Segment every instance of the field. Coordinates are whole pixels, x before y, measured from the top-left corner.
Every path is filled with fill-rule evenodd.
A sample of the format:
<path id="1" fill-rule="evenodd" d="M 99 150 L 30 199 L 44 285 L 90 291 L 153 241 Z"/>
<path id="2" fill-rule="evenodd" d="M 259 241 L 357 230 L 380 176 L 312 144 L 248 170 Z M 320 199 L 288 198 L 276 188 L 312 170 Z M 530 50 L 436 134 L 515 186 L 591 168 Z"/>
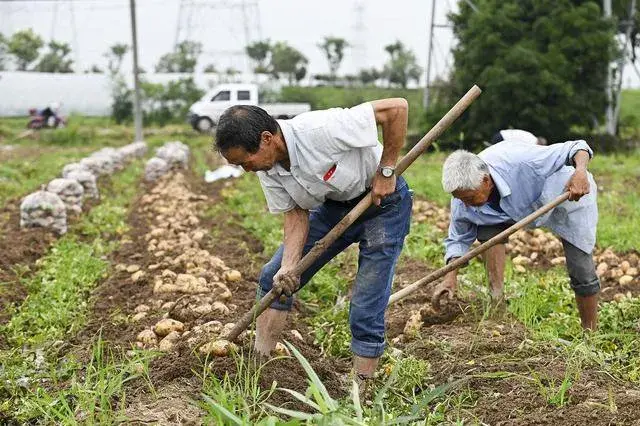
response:
<path id="1" fill-rule="evenodd" d="M 283 347 L 280 356 L 261 365 L 250 352 L 252 334 L 248 332 L 233 353 L 225 358 L 204 355 L 203 345 L 252 306 L 259 270 L 282 240 L 281 217 L 269 215 L 256 177 L 246 174 L 237 179 L 204 183 L 204 172 L 221 164 L 209 137 L 199 136 L 182 125 L 147 130 L 148 155 L 109 177 L 99 179 L 101 199 L 84 204 L 83 213 L 71 219 L 68 233 L 60 238 L 42 230 L 19 230 L 20 199 L 58 175 L 63 166 L 106 146 L 117 147 L 133 142 L 132 130 L 103 120 L 72 117 L 71 127 L 16 140 L 24 122 L 18 119 L 0 120 L 0 424 L 384 424 L 413 423 L 422 425 L 637 424 L 640 388 L 640 277 L 621 286 L 618 269 L 639 268 L 640 198 L 640 152 L 595 157 L 590 167 L 599 184 L 598 263 L 607 263 L 609 270 L 604 272 L 599 331 L 583 334 L 564 267 L 551 261 L 563 255 L 549 233 L 523 232 L 513 239 L 506 274 L 507 304 L 495 307 L 490 304 L 482 263 L 477 260 L 461 271 L 459 297 L 442 313 L 430 309 L 428 287 L 389 309 L 387 313 L 388 347 L 376 380 L 376 392 L 365 402 L 354 396 L 350 382 L 348 297 L 357 262 L 357 247 L 350 248 L 319 272 L 300 294 L 284 336 L 289 346 Z M 440 169 L 445 153 L 424 154 L 405 174 L 415 194 L 412 227 L 396 273 L 394 289 L 402 288 L 442 265 L 442 245 L 448 218 L 448 198 L 440 188 Z M 144 163 L 159 145 L 177 139 L 191 147 L 190 168 L 174 172 L 154 185 L 143 182 Z M 172 284 L 198 276 L 219 286 L 210 293 L 181 291 Z M 160 341 L 158 323 L 169 318 L 177 338 Z"/>

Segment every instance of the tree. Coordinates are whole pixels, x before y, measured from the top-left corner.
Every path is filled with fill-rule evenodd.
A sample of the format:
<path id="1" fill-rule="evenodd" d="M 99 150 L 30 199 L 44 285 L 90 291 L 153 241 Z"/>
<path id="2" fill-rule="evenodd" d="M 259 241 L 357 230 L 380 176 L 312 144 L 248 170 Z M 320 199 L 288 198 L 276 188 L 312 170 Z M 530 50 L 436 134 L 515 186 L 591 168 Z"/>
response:
<path id="1" fill-rule="evenodd" d="M 209 64 L 204 68 L 203 72 L 206 73 L 215 73 L 217 72 L 216 68 L 214 64 Z"/>
<path id="2" fill-rule="evenodd" d="M 123 43 L 118 43 L 111 46 L 108 51 L 104 55 L 108 61 L 107 68 L 110 74 L 114 75 L 119 73 L 121 68 L 124 57 L 129 50 L 129 46 Z"/>
<path id="3" fill-rule="evenodd" d="M 282 74 L 286 74 L 290 85 L 295 81 L 298 82 L 306 75 L 308 60 L 300 51 L 290 46 L 285 42 L 278 42 L 271 48 L 271 72 L 277 79 Z"/>
<path id="4" fill-rule="evenodd" d="M 198 58 L 202 52 L 202 43 L 185 40 L 178 44 L 175 51 L 162 56 L 156 66 L 156 72 L 173 73 L 194 73 Z"/>
<path id="5" fill-rule="evenodd" d="M 390 84 L 396 84 L 405 89 L 409 81 L 414 80 L 418 82 L 422 73 L 422 68 L 418 66 L 415 55 L 412 51 L 405 47 L 401 40 L 386 46 L 385 50 L 390 56 L 389 61 L 385 64 L 383 74 L 388 80 Z"/>
<path id="6" fill-rule="evenodd" d="M 43 45 L 43 39 L 30 29 L 15 32 L 8 41 L 7 46 L 8 52 L 16 58 L 17 69 L 20 71 L 26 71 L 29 65 L 39 57 L 39 50 Z"/>
<path id="7" fill-rule="evenodd" d="M 268 39 L 263 41 L 258 41 L 250 44 L 245 47 L 245 50 L 248 56 L 256 63 L 256 67 L 254 68 L 254 72 L 258 74 L 265 74 L 269 73 L 268 62 L 269 57 L 271 50 L 271 43 Z"/>
<path id="8" fill-rule="evenodd" d="M 598 3 L 594 1 L 566 0 L 482 0 L 474 2 L 479 12 L 474 12 L 466 2 L 460 2 L 459 12 L 451 16 L 455 36 L 459 42 L 453 51 L 455 67 L 452 77 L 453 94 L 455 98 L 462 95 L 475 83 L 485 91 L 473 105 L 460 123 L 460 128 L 469 142 L 486 140 L 499 129 L 511 127 L 523 128 L 557 141 L 570 137 L 570 128 L 591 128 L 605 110 L 605 78 L 613 50 L 614 30 L 610 22 L 603 19 Z"/>
<path id="9" fill-rule="evenodd" d="M 333 37 L 325 37 L 322 43 L 317 45 L 324 53 L 329 64 L 329 68 L 332 79 L 335 80 L 339 68 L 344 57 L 344 49 L 349 46 L 345 39 Z"/>
<path id="10" fill-rule="evenodd" d="M 382 73 L 378 70 L 374 68 L 369 69 L 361 69 L 358 75 L 359 79 L 363 85 L 373 84 L 382 77 Z"/>
<path id="11" fill-rule="evenodd" d="M 5 66 L 7 55 L 7 41 L 2 33 L 0 33 L 0 71 L 1 71 L 5 70 Z"/>
<path id="12" fill-rule="evenodd" d="M 52 40 L 48 45 L 49 49 L 49 52 L 42 56 L 39 62 L 35 67 L 35 71 L 51 73 L 69 73 L 73 72 L 72 66 L 73 60 L 67 57 L 71 51 L 69 44 Z"/>
<path id="13" fill-rule="evenodd" d="M 90 68 L 85 70 L 86 75 L 87 74 L 89 73 L 96 74 L 101 74 L 105 72 L 98 66 L 94 64 Z"/>

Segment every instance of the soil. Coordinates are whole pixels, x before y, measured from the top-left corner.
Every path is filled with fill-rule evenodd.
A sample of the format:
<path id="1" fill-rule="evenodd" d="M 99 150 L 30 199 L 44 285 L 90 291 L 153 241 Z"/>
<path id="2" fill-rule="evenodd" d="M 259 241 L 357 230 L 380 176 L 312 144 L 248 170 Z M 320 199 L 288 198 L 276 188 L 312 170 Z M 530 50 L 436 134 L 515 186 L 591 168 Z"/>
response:
<path id="1" fill-rule="evenodd" d="M 10 317 L 13 308 L 19 306 L 27 294 L 21 280 L 29 276 L 34 270 L 35 262 L 45 254 L 51 245 L 59 237 L 53 232 L 45 229 L 35 228 L 21 229 L 20 224 L 20 205 L 21 199 L 9 199 L 0 211 L 0 324 L 4 324 Z M 104 177 L 99 179 L 98 185 L 101 191 L 105 191 L 112 186 L 110 179 Z M 83 212 L 87 212 L 101 201 L 94 199 L 88 199 L 83 202 Z M 69 227 L 78 220 L 78 215 L 70 215 L 68 222 Z M 0 348 L 3 344 L 3 336 L 0 334 Z"/>
<path id="2" fill-rule="evenodd" d="M 485 319 L 478 301 L 456 300 L 440 313 L 427 309 L 432 288 L 426 287 L 389 308 L 386 319 L 389 339 L 402 353 L 426 360 L 430 365 L 429 377 L 425 377 L 425 384 L 457 383 L 454 388 L 469 395 L 468 401 L 460 400 L 467 417 L 492 425 L 628 424 L 638 422 L 637 406 L 640 399 L 640 390 L 618 381 L 595 369 L 584 369 L 568 391 L 569 403 L 558 407 L 550 404 L 543 396 L 538 383 L 559 385 L 566 373 L 562 342 L 539 345 L 529 341 L 526 329 L 500 308 Z M 85 358 L 90 344 L 99 333 L 117 353 L 123 353 L 135 346 L 137 334 L 144 328 L 150 328 L 168 312 L 160 308 L 159 295 L 154 295 L 152 278 L 144 278 L 134 284 L 130 273 L 116 269 L 116 265 L 138 264 L 144 271 L 159 260 L 148 250 L 148 241 L 144 239 L 152 225 L 141 199 L 154 188 L 144 184 L 128 215 L 129 233 L 123 237 L 119 248 L 110 255 L 111 271 L 92 295 L 92 309 L 85 327 L 63 348 Z M 238 372 L 238 360 L 232 357 L 204 358 L 181 339 L 171 351 L 155 358 L 150 364 L 149 373 L 154 393 L 142 379 L 129 382 L 126 387 L 128 424 L 202 424 L 204 413 L 196 401 L 200 400 L 203 373 L 234 377 Z M 227 267 L 240 271 L 242 279 L 228 286 L 233 294 L 228 315 L 210 314 L 185 322 L 185 328 L 190 329 L 207 321 L 232 322 L 252 306 L 260 268 L 267 261 L 262 244 L 235 223 L 233 212 L 219 212 L 214 217 L 195 212 L 200 221 L 198 227 L 216 231 L 204 237 L 199 247 L 222 259 Z M 7 216 L 0 239 L 0 282 L 11 282 L 11 289 L 0 291 L 0 321 L 7 305 L 16 303 L 25 296 L 9 266 L 20 264 L 32 264 L 44 253 L 54 237 L 42 231 L 21 231 L 15 227 L 15 203 L 10 203 L 0 214 Z M 308 360 L 334 399 L 347 395 L 345 383 L 350 367 L 348 360 L 323 357 L 305 324 L 303 311 L 295 308 L 285 331 L 285 338 L 296 346 Z M 269 389 L 275 380 L 278 387 L 291 389 L 304 393 L 308 385 L 307 375 L 295 358 L 281 358 L 268 363 L 260 374 L 261 389 Z M 195 196 L 206 197 L 204 204 L 220 203 L 220 191 L 228 182 L 205 183 L 197 175 L 186 173 L 186 183 Z M 404 259 L 397 268 L 395 289 L 406 286 L 430 272 L 430 267 L 416 260 Z M 276 391 L 269 401 L 273 405 L 302 410 L 307 408 L 283 391 Z M 420 312 L 420 333 L 414 339 L 404 335 L 405 325 L 411 314 Z M 255 369 L 255 360 L 250 339 L 244 339 L 239 348 L 240 359 Z M 150 305 L 149 315 L 138 321 L 133 320 L 136 308 L 141 304 Z M 175 301 L 182 295 L 168 294 L 162 299 Z M 294 328 L 303 336 L 300 342 L 291 332 Z"/>
<path id="3" fill-rule="evenodd" d="M 51 243 L 56 238 L 54 233 L 43 229 L 29 229 L 21 230 L 20 225 L 20 218 L 19 201 L 10 201 L 0 212 L 0 217 L 4 218 L 0 222 L 0 324 L 4 323 L 11 317 L 12 308 L 18 306 L 26 295 L 26 291 L 20 282 L 20 278 L 28 274 L 36 260 L 40 258 L 46 251 Z M 0 347 L 2 344 L 2 338 L 0 334 Z"/>
<path id="4" fill-rule="evenodd" d="M 139 322 L 130 321 L 135 309 L 140 304 L 149 304 L 159 296 L 153 294 L 153 283 L 148 280 L 132 284 L 128 272 L 112 270 L 109 276 L 94 292 L 93 310 L 86 326 L 71 343 L 71 347 L 81 347 L 84 342 L 91 341 L 98 333 L 116 350 L 126 351 L 135 344 L 137 335 L 143 328 L 149 328 L 163 317 L 161 310 L 152 308 L 147 316 Z M 224 323 L 232 322 L 250 309 L 254 302 L 258 275 L 265 260 L 262 244 L 233 222 L 233 214 L 222 212 L 212 217 L 201 215 L 199 228 L 216 229 L 215 236 L 209 235 L 202 240 L 201 247 L 223 260 L 225 265 L 240 272 L 243 279 L 229 287 L 234 295 L 228 306 L 235 305 L 227 316 L 209 315 L 184 323 L 187 329 L 207 321 L 218 320 Z M 199 378 L 205 369 L 220 378 L 227 374 L 233 377 L 237 371 L 236 360 L 232 357 L 205 359 L 183 342 L 179 342 L 173 351 L 156 358 L 150 363 L 150 379 L 156 389 L 182 389 L 180 398 L 197 400 L 203 387 Z M 312 345 L 313 339 L 304 323 L 298 310 L 294 309 L 285 330 L 295 329 L 302 334 L 304 341 L 299 341 L 286 330 L 284 337 L 295 345 L 310 363 L 333 397 L 344 396 L 347 390 L 342 381 L 351 367 L 346 360 L 325 359 L 318 348 Z M 120 248 L 113 252 L 109 260 L 112 265 L 136 263 L 144 270 L 158 261 L 148 250 L 144 237 L 149 231 L 149 222 L 142 210 L 139 198 L 133 205 L 128 218 L 130 231 Z M 260 380 L 263 389 L 268 389 L 275 380 L 279 387 L 293 389 L 304 393 L 308 385 L 307 375 L 294 357 L 273 360 L 262 369 Z M 178 412 L 167 414 L 166 404 L 158 404 L 155 400 L 138 396 L 148 392 L 146 384 L 139 381 L 132 383 L 128 394 L 134 398 L 138 414 L 135 421 L 146 422 L 161 419 L 185 415 Z M 207 184 L 190 172 L 187 177 L 189 188 L 199 196 L 207 195 L 207 205 L 218 203 L 223 182 Z M 301 409 L 306 408 L 283 391 L 276 391 L 269 403 Z M 240 347 L 241 355 L 250 365 L 254 359 L 251 342 L 245 339 Z M 145 186 L 140 197 L 149 192 L 152 186 Z M 162 415 L 153 406 L 163 406 Z M 195 419 L 180 419 L 188 423 Z M 196 384 L 185 388 L 184 383 Z"/>

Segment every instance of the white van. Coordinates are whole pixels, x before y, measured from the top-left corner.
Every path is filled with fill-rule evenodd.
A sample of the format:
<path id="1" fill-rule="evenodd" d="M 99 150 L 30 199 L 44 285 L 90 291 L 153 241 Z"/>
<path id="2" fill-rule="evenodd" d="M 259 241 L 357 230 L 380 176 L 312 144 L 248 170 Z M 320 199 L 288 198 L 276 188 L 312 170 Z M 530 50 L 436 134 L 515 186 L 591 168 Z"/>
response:
<path id="1" fill-rule="evenodd" d="M 205 94 L 201 100 L 195 103 L 190 107 L 188 120 L 195 130 L 202 132 L 210 132 L 217 122 L 219 118 L 226 109 L 235 105 L 256 105 L 264 109 L 273 117 L 278 119 L 287 118 L 291 118 L 297 115 L 311 110 L 310 104 L 306 103 L 281 103 L 259 104 L 258 99 L 258 88 L 256 84 L 242 84 L 234 83 L 232 84 L 224 84 L 218 85 Z"/>

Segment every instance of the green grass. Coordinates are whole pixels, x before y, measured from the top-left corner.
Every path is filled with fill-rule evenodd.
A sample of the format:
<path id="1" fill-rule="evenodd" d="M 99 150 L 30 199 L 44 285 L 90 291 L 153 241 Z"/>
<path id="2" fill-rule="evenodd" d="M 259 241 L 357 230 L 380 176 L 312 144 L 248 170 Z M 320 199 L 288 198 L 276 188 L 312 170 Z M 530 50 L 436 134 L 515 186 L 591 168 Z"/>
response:
<path id="1" fill-rule="evenodd" d="M 407 169 L 403 175 L 407 181 L 417 197 L 434 202 L 440 206 L 448 207 L 450 203 L 450 195 L 444 192 L 441 185 L 442 165 L 448 153 L 437 152 L 422 155 Z"/>
<path id="2" fill-rule="evenodd" d="M 292 86 L 292 87 L 282 87 L 280 102 L 304 102 L 309 103 L 314 110 L 331 108 L 336 107 L 351 107 L 364 102 L 391 97 L 401 97 L 406 99 L 409 103 L 409 125 L 410 129 L 417 129 L 422 121 L 422 116 L 424 112 L 422 105 L 422 91 L 418 89 L 407 89 L 367 87 L 353 88 L 323 87 L 307 87 Z"/>
<path id="3" fill-rule="evenodd" d="M 593 174 L 600 189 L 598 195 L 599 218 L 597 238 L 597 244 L 601 247 L 614 247 L 615 250 L 623 252 L 640 248 L 638 244 L 638 233 L 640 229 L 640 184 L 640 150 L 630 154 L 620 155 L 595 156 L 589 167 Z"/>
<path id="4" fill-rule="evenodd" d="M 59 176 L 64 165 L 78 160 L 87 155 L 87 149 L 71 148 L 66 148 L 53 151 L 49 150 L 45 150 L 43 154 L 32 158 L 25 158 L 13 159 L 5 161 L 0 164 L 0 206 L 4 205 L 7 200 L 23 196 L 40 188 L 41 185 L 45 185 L 52 179 Z"/>
<path id="5" fill-rule="evenodd" d="M 52 385 L 60 389 L 52 392 L 40 386 L 28 397 L 23 399 L 15 414 L 15 418 L 37 418 L 48 424 L 119 424 L 127 420 L 124 410 L 127 396 L 124 387 L 128 382 L 139 379 L 148 383 L 151 390 L 150 381 L 148 376 L 149 362 L 156 354 L 146 351 L 133 351 L 128 357 L 121 353 L 114 353 L 98 335 L 91 347 L 89 361 L 81 363 L 72 357 L 67 358 L 63 369 L 59 369 L 50 379 L 55 380 Z"/>
<path id="6" fill-rule="evenodd" d="M 59 419 L 74 415 L 97 415 L 86 421 L 94 422 L 109 414 L 104 406 L 121 387 L 120 382 L 127 370 L 101 357 L 94 351 L 94 362 L 86 369 L 71 358 L 59 359 L 57 353 L 60 342 L 84 326 L 89 306 L 89 297 L 92 289 L 107 275 L 108 262 L 103 258 L 118 246 L 119 235 L 127 231 L 125 221 L 128 207 L 137 191 L 136 183 L 141 176 L 143 164 L 136 162 L 114 176 L 109 190 L 103 192 L 101 201 L 64 235 L 54 243 L 46 255 L 37 262 L 35 273 L 22 280 L 29 295 L 8 321 L 0 330 L 12 346 L 0 352 L 0 399 L 4 401 L 0 408 L 0 414 L 21 422 L 34 418 Z M 71 378 L 71 386 L 52 386 L 58 383 L 68 385 Z M 102 388 L 105 397 L 95 393 Z"/>
<path id="7" fill-rule="evenodd" d="M 628 89 L 622 91 L 621 98 L 620 123 L 620 130 L 623 136 L 632 137 L 636 139 L 639 135 L 640 123 L 640 90 L 632 90 Z"/>

